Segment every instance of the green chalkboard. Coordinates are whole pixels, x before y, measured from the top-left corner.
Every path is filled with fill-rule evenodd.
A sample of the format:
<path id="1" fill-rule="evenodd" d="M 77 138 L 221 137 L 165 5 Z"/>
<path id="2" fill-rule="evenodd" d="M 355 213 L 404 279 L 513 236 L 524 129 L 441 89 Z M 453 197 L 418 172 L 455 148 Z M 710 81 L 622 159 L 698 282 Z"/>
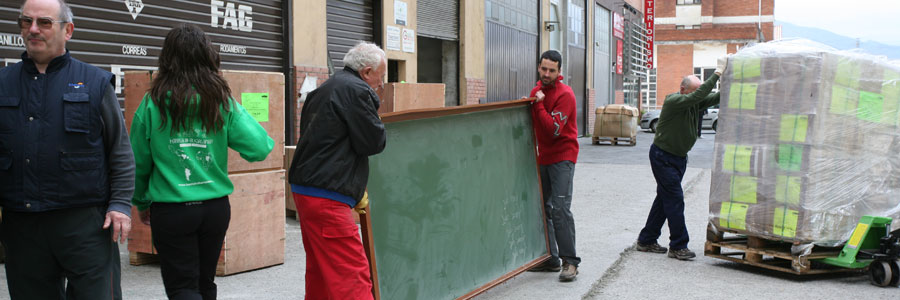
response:
<path id="1" fill-rule="evenodd" d="M 471 297 L 547 258 L 548 253 L 530 109 L 527 102 L 515 101 L 498 104 L 434 110 L 386 116 L 387 146 L 383 153 L 370 158 L 370 174 L 368 188 L 371 209 L 364 219 L 366 245 L 376 280 L 375 294 L 382 299 L 450 299 Z"/>

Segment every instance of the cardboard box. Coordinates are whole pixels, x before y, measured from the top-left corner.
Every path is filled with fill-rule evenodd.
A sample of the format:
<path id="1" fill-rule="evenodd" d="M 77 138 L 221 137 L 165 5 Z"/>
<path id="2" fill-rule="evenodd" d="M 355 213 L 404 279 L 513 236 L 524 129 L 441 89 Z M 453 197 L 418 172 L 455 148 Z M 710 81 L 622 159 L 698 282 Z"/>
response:
<path id="1" fill-rule="evenodd" d="M 638 128 L 639 111 L 634 107 L 626 105 L 616 104 L 612 104 L 604 107 L 600 107 L 596 109 L 596 119 L 594 128 L 593 137 L 622 137 L 635 138 Z"/>
<path id="2" fill-rule="evenodd" d="M 283 154 L 285 142 L 284 114 L 284 77 L 282 73 L 241 71 L 222 71 L 223 76 L 232 90 L 232 97 L 244 105 L 244 97 L 252 97 L 263 101 L 254 101 L 259 108 L 250 110 L 260 112 L 257 119 L 275 143 L 273 150 L 265 160 L 251 163 L 243 159 L 236 151 L 229 149 L 229 158 L 228 163 L 229 173 L 279 169 L 283 167 Z M 151 85 L 152 75 L 149 71 L 130 71 L 125 73 L 124 80 L 125 111 L 126 127 L 130 130 L 134 114 Z M 261 94 L 267 97 L 255 97 Z"/>

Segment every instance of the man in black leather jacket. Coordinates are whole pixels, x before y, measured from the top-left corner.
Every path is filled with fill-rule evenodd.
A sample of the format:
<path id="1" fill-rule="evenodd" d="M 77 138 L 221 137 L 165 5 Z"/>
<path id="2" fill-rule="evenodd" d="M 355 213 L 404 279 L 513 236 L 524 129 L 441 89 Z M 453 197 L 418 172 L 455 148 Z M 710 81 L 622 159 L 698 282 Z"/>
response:
<path id="1" fill-rule="evenodd" d="M 350 50 L 344 59 L 345 67 L 307 96 L 300 118 L 300 136 L 289 173 L 289 180 L 300 219 L 303 244 L 307 255 L 305 282 L 306 299 L 372 299 L 372 285 L 368 264 L 356 225 L 351 214 L 351 208 L 358 206 L 364 194 L 368 178 L 368 156 L 379 153 L 384 149 L 386 141 L 384 126 L 377 113 L 380 102 L 375 90 L 382 88 L 386 66 L 385 52 L 373 44 L 362 42 Z"/>

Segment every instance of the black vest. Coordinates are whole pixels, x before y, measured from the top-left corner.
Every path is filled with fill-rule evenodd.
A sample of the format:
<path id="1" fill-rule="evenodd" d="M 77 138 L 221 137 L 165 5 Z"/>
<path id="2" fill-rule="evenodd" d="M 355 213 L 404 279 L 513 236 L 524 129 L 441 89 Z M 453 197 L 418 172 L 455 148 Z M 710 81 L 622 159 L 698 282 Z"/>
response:
<path id="1" fill-rule="evenodd" d="M 67 51 L 65 55 L 53 59 L 48 66 L 45 74 L 40 74 L 31 60 L 23 53 L 23 61 L 0 70 L 0 204 L 5 209 L 27 212 L 35 212 L 66 208 L 105 205 L 109 200 L 109 188 L 107 154 L 104 147 L 100 109 L 103 96 L 113 79 L 112 74 L 72 58 Z"/>

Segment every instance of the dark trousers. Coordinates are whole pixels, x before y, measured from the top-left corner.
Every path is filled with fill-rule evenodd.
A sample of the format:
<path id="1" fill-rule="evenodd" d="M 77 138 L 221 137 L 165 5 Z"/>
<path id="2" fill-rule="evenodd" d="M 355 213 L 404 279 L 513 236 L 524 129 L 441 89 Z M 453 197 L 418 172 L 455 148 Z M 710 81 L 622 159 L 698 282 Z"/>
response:
<path id="1" fill-rule="evenodd" d="M 208 200 L 184 203 L 153 203 L 150 208 L 151 212 L 151 226 L 153 242 L 158 252 L 161 273 L 167 296 L 171 299 L 200 299 L 207 300 L 216 299 L 216 286 L 214 278 L 218 261 L 230 219 L 230 204 L 227 197 Z"/>
<path id="2" fill-rule="evenodd" d="M 656 243 L 663 225 L 667 220 L 670 233 L 670 241 L 669 245 L 672 250 L 678 250 L 687 248 L 689 237 L 684 218 L 684 198 L 681 183 L 686 169 L 687 157 L 680 157 L 666 152 L 654 145 L 650 146 L 649 158 L 653 174 L 657 184 L 657 195 L 653 203 L 644 228 L 640 232 L 638 242 L 642 244 L 651 244 Z"/>
<path id="3" fill-rule="evenodd" d="M 551 263 L 558 262 L 560 258 L 569 264 L 578 266 L 581 260 L 576 254 L 576 241 L 574 219 L 570 209 L 572 200 L 574 170 L 575 164 L 570 161 L 564 161 L 553 164 L 540 166 L 543 197 L 547 219 L 548 236 L 550 245 Z"/>
<path id="4" fill-rule="evenodd" d="M 122 299 L 120 280 L 120 264 L 118 246 L 112 240 L 110 231 L 102 229 L 106 211 L 105 207 L 85 207 L 34 213 L 27 213 L 4 210 L 0 232 L 2 243 L 6 250 L 6 276 L 11 299 L 65 299 L 69 300 L 94 299 Z"/>

